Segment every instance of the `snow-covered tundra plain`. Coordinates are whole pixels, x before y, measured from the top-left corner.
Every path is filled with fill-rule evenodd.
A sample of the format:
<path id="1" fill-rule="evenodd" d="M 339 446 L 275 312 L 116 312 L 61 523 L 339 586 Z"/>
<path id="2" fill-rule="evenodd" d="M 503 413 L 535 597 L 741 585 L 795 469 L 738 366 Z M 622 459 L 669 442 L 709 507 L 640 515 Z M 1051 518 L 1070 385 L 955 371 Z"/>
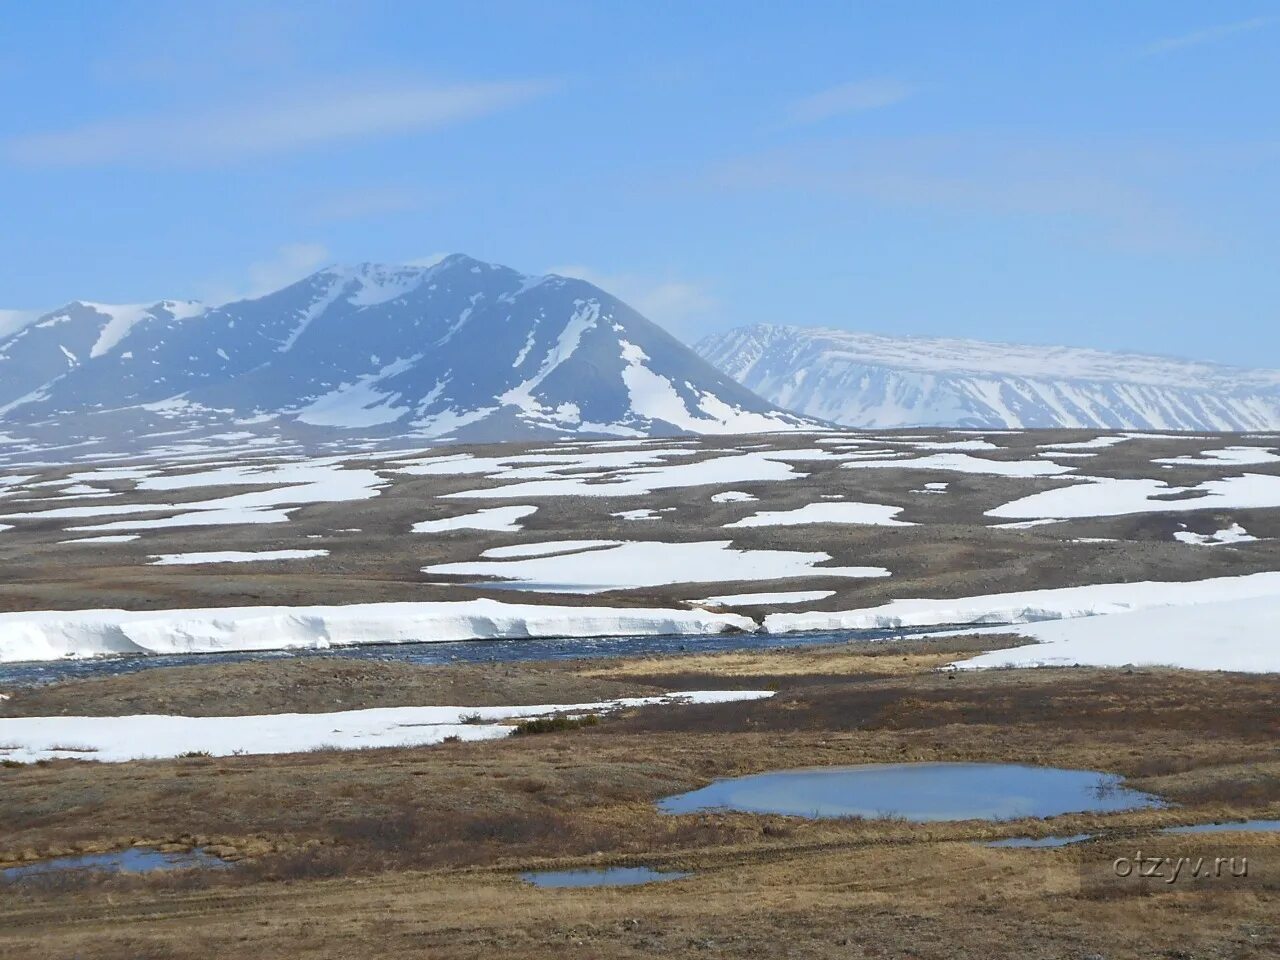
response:
<path id="1" fill-rule="evenodd" d="M 155 445 L 146 455 L 110 457 L 0 448 L 0 452 L 0 660 L 12 662 L 123 654 L 190 653 L 442 640 L 905 629 L 1062 621 L 1071 638 L 1105 630 L 1108 642 L 1057 647 L 1056 658 L 1280 670 L 1280 658 L 1265 642 L 1244 656 L 1216 629 L 1196 648 L 1194 629 L 1177 644 L 1152 638 L 1162 610 L 1191 610 L 1185 622 L 1234 622 L 1235 610 L 1250 611 L 1246 634 L 1265 631 L 1267 611 L 1280 594 L 1280 460 L 1274 438 L 1169 434 L 934 430 L 891 433 L 815 429 L 746 437 L 588 440 L 507 445 L 301 450 L 284 441 L 268 449 L 253 433 Z M 1069 638 L 1038 625 L 1026 633 L 1063 645 Z M 1024 647 L 999 662 L 1040 662 Z"/>

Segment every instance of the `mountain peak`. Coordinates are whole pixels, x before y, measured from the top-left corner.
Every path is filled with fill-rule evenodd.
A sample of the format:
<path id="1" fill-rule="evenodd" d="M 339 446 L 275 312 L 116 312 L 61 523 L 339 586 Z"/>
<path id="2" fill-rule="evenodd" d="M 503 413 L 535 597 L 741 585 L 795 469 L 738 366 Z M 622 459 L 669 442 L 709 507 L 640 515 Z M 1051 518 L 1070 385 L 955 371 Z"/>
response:
<path id="1" fill-rule="evenodd" d="M 429 266 L 369 263 L 328 267 L 273 293 L 201 311 L 171 302 L 123 307 L 86 303 L 69 310 L 77 322 L 54 326 L 16 351 L 13 338 L 0 342 L 0 413 L 9 422 L 67 422 L 91 410 L 97 426 L 116 419 L 132 433 L 156 432 L 175 421 L 236 427 L 271 424 L 273 429 L 318 434 L 509 439 L 521 436 L 577 436 L 757 432 L 812 424 L 756 397 L 699 359 L 689 349 L 614 297 L 576 280 L 532 276 L 456 253 Z"/>

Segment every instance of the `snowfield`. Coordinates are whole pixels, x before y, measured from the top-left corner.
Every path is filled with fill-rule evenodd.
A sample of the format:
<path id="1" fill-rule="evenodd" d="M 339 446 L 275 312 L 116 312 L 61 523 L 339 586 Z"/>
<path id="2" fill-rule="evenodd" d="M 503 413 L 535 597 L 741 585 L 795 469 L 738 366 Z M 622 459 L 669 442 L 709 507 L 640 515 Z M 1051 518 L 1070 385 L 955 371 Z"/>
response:
<path id="1" fill-rule="evenodd" d="M 133 612 L 117 610 L 49 611 L 0 614 L 0 662 L 51 660 L 125 654 L 181 654 L 274 649 L 322 649 L 334 646 L 375 643 L 604 636 L 695 635 L 757 629 L 754 620 L 737 615 L 694 610 L 545 606 L 477 600 L 453 602 L 383 603 L 322 607 L 247 607 Z"/>
<path id="2" fill-rule="evenodd" d="M 1079 665 L 1104 667 L 1141 666 L 1164 666 L 1195 670 L 1217 670 L 1251 672 L 1280 672 L 1280 592 L 1272 595 L 1142 609 L 1124 613 L 1040 623 L 1017 629 L 1017 633 L 1038 641 L 1033 645 L 994 651 L 954 665 L 964 669 Z"/>
<path id="3" fill-rule="evenodd" d="M 1173 536 L 1176 541 L 1195 545 L 1208 546 L 1230 545 L 1249 542 L 1256 542 L 1259 538 L 1249 534 L 1247 530 L 1238 523 L 1234 523 L 1227 527 L 1216 531 L 1212 534 L 1201 534 L 1184 530 L 1174 532 Z"/>
<path id="4" fill-rule="evenodd" d="M 1062 519 L 1117 516 L 1134 513 L 1178 512 L 1211 509 L 1280 507 L 1280 476 L 1265 474 L 1245 474 L 1240 476 L 1209 480 L 1192 487 L 1171 487 L 1162 481 L 1150 479 L 1085 478 L 1088 482 L 1030 495 L 987 511 L 988 516 L 1013 519 Z"/>
<path id="5" fill-rule="evenodd" d="M 484 509 L 472 513 L 459 516 L 415 523 L 410 530 L 415 533 L 445 532 L 462 529 L 485 530 L 499 532 L 519 532 L 523 526 L 518 522 L 536 512 L 537 506 L 504 506 Z"/>
<path id="6" fill-rule="evenodd" d="M 815 591 L 790 591 L 749 593 L 715 596 L 688 602 L 697 606 L 731 606 L 735 607 L 798 604 L 818 601 L 834 595 L 835 591 L 827 590 Z"/>
<path id="7" fill-rule="evenodd" d="M 790 511 L 762 511 L 737 521 L 725 524 L 726 528 L 803 525 L 814 524 L 842 524 L 888 526 L 912 526 L 913 524 L 895 518 L 904 508 L 887 505 L 857 502 L 829 502 L 825 503 L 813 503 Z"/>
<path id="8" fill-rule="evenodd" d="M 431 745 L 453 736 L 468 741 L 502 738 L 511 733 L 517 720 L 556 714 L 587 714 L 639 706 L 729 702 L 769 698 L 773 692 L 711 690 L 579 704 L 485 707 L 393 707 L 324 713 L 202 717 L 143 715 L 112 717 L 55 716 L 4 719 L 0 759 L 29 763 L 47 759 L 76 759 L 110 763 L 208 753 L 212 756 L 279 754 L 325 749 L 358 749 Z"/>
<path id="9" fill-rule="evenodd" d="M 320 558 L 328 555 L 328 551 L 323 549 L 300 550 L 288 549 L 272 551 L 221 551 L 152 555 L 149 561 L 151 565 L 180 565 L 224 563 L 260 562 Z"/>
<path id="10" fill-rule="evenodd" d="M 1052 477 L 1070 473 L 1076 468 L 1043 460 L 1009 461 L 978 457 L 965 453 L 939 453 L 917 458 L 851 460 L 843 464 L 846 469 L 863 469 L 884 468 L 930 470 L 1009 477 Z"/>
<path id="11" fill-rule="evenodd" d="M 992 623 L 1013 624 L 1117 614 L 1152 607 L 1182 607 L 1266 597 L 1280 596 L 1280 571 L 1186 582 L 1113 583 L 1026 591 L 946 600 L 930 599 L 895 600 L 877 607 L 848 611 L 771 614 L 763 624 L 768 632 L 903 628 Z"/>
<path id="12" fill-rule="evenodd" d="M 610 547 L 528 558 L 439 564 L 423 568 L 424 572 L 439 575 L 491 577 L 509 581 L 512 589 L 587 595 L 612 590 L 684 583 L 774 580 L 801 577 L 885 577 L 891 573 L 882 567 L 819 567 L 832 558 L 825 552 L 732 549 L 728 540 L 684 543 L 643 542 L 627 541 Z"/>

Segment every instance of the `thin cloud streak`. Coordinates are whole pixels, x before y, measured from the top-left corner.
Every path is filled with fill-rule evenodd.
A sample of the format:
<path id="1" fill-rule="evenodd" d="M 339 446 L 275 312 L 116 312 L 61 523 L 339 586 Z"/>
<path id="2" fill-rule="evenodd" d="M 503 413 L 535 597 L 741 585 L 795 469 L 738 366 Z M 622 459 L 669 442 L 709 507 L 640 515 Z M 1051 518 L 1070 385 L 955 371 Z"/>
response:
<path id="1" fill-rule="evenodd" d="M 894 208 L 930 211 L 951 216 L 1017 219 L 1040 222 L 1060 232 L 1101 240 L 1106 246 L 1141 252 L 1184 252 L 1204 249 L 1205 237 L 1148 181 L 1151 164 L 1120 147 L 1081 150 L 1047 144 L 1003 142 L 987 139 L 947 137 L 844 141 L 747 157 L 722 164 L 711 171 L 711 183 L 726 189 L 752 191 L 785 191 L 812 198 L 837 197 Z"/>
<path id="2" fill-rule="evenodd" d="M 1145 47 L 1142 52 L 1147 56 L 1164 54 L 1220 40 L 1233 35 L 1255 31 L 1280 22 L 1280 16 L 1265 16 L 1210 27 L 1179 36 L 1158 40 Z"/>
<path id="3" fill-rule="evenodd" d="M 230 283 L 223 279 L 200 284 L 199 299 L 209 305 L 217 305 L 264 296 L 300 280 L 326 265 L 331 259 L 330 251 L 324 244 L 312 241 L 289 243 L 280 246 L 269 256 L 249 264 L 244 279 Z"/>
<path id="4" fill-rule="evenodd" d="M 13 161 L 32 166 L 84 167 L 118 163 L 211 165 L 262 155 L 289 152 L 335 142 L 400 135 L 436 129 L 508 109 L 549 93 L 555 86 L 546 80 L 511 81 L 444 85 L 413 85 L 338 91 L 316 90 L 194 113 L 106 120 L 66 130 L 15 137 L 3 145 L 3 152 Z"/>
<path id="5" fill-rule="evenodd" d="M 381 217 L 422 210 L 430 203 L 431 195 L 427 190 L 409 186 L 386 185 L 353 189 L 314 199 L 309 205 L 309 211 L 314 218 L 321 221 L 345 221 Z"/>
<path id="6" fill-rule="evenodd" d="M 694 283 L 678 280 L 661 280 L 629 274 L 605 274 L 585 265 L 562 265 L 550 268 L 547 272 L 555 275 L 583 280 L 594 285 L 624 301 L 644 316 L 660 324 L 674 334 L 696 330 L 718 309 L 718 301 L 702 287 Z"/>
<path id="7" fill-rule="evenodd" d="M 914 93 L 914 87 L 897 80 L 882 78 L 849 82 L 834 86 L 794 101 L 788 107 L 787 125 L 799 126 L 817 123 L 835 116 L 879 109 L 904 101 Z"/>

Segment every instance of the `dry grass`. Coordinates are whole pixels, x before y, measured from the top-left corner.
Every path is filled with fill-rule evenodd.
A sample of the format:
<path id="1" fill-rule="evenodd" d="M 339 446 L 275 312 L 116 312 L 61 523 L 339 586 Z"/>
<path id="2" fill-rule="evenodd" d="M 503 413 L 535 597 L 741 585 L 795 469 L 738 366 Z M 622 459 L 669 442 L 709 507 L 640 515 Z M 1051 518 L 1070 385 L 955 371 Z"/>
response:
<path id="1" fill-rule="evenodd" d="M 572 674 L 560 669 L 527 664 L 462 665 L 437 667 L 335 657 L 305 657 L 296 659 L 171 667 L 11 691 L 9 700 L 0 700 L 0 716 L 175 714 L 197 716 L 283 712 L 313 712 L 416 705 L 464 705 L 485 706 L 559 702 L 574 703 L 653 694 L 659 690 L 621 677 L 616 680 Z"/>
<path id="2" fill-rule="evenodd" d="M 221 844 L 247 859 L 234 871 L 179 876 L 42 882 L 8 887 L 0 907 L 0 954 L 36 958 L 200 957 L 235 952 L 271 960 L 288 957 L 638 957 L 642 956 L 991 958 L 1264 957 L 1280 955 L 1280 896 L 1271 869 L 1280 862 L 1280 835 L 1246 842 L 1263 871 L 1248 884 L 1118 886 L 1099 871 L 1134 844 L 1179 855 L 1227 849 L 1220 836 L 1153 837 L 1157 826 L 1227 817 L 1280 815 L 1279 694 L 1273 677 L 1146 671 L 1053 670 L 946 675 L 930 672 L 924 651 L 898 655 L 831 649 L 755 654 L 529 668 L 611 682 L 660 674 L 680 684 L 716 676 L 773 677 L 781 691 L 769 702 L 641 708 L 582 729 L 432 748 L 102 765 L 71 760 L 0 773 L 0 856 L 111 848 L 139 840 Z M 1175 808 L 1007 824 L 798 819 L 738 814 L 659 815 L 652 800 L 721 777 L 776 767 L 925 759 L 1019 761 L 1115 771 L 1180 802 Z M 690 880 L 628 890 L 541 891 L 517 882 L 519 869 L 643 864 L 694 870 Z M 1118 840 L 1058 850 L 993 850 L 971 842 L 1003 835 L 1091 832 L 1111 830 Z"/>

